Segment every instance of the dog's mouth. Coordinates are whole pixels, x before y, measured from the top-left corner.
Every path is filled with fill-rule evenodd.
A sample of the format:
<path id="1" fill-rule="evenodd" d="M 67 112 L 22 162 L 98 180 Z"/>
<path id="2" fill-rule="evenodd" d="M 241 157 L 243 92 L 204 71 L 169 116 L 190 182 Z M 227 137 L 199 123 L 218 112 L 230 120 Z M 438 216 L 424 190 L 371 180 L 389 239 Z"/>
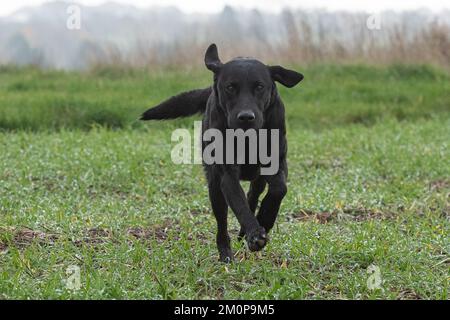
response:
<path id="1" fill-rule="evenodd" d="M 247 122 L 249 123 L 244 123 L 237 121 L 228 121 L 228 128 L 231 129 L 236 130 L 241 129 L 245 131 L 251 129 L 258 130 L 262 128 L 263 124 L 263 122 L 261 121 L 255 120 L 257 121 Z"/>

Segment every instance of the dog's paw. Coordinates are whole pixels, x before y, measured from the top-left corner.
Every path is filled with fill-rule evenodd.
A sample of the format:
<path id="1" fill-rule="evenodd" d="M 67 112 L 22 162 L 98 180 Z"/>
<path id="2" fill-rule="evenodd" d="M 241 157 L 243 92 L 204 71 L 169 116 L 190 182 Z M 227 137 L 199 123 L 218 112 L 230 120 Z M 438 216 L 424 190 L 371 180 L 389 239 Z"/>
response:
<path id="1" fill-rule="evenodd" d="M 264 248 L 268 240 L 267 234 L 264 228 L 263 227 L 259 227 L 247 233 L 245 237 L 246 237 L 247 244 L 250 251 L 258 251 Z"/>
<path id="2" fill-rule="evenodd" d="M 227 263 L 231 263 L 234 261 L 234 257 L 233 253 L 231 249 L 224 249 L 219 252 L 219 261 L 222 262 Z"/>

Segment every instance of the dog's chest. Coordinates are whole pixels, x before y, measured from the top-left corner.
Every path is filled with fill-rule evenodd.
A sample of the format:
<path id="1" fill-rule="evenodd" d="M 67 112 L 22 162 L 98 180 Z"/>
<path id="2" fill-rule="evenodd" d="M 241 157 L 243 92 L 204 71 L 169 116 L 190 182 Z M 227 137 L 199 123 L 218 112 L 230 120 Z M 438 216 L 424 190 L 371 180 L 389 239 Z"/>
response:
<path id="1" fill-rule="evenodd" d="M 239 166 L 240 168 L 240 180 L 251 181 L 255 180 L 260 174 L 260 167 L 259 165 L 251 164 L 243 164 Z"/>

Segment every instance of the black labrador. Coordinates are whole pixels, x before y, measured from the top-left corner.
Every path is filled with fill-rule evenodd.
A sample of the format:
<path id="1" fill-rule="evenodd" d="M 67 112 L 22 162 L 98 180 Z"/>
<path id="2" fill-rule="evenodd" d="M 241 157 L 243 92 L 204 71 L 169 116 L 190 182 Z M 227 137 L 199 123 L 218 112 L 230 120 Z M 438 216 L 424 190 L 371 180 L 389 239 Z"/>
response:
<path id="1" fill-rule="evenodd" d="M 286 157 L 287 149 L 284 106 L 276 88 L 275 81 L 289 88 L 299 83 L 303 78 L 302 74 L 277 66 L 268 66 L 255 59 L 247 58 L 237 58 L 223 64 L 219 59 L 216 44 L 211 44 L 205 54 L 205 66 L 214 73 L 214 86 L 179 94 L 146 111 L 142 116 L 142 120 L 169 119 L 203 113 L 202 132 L 212 128 L 219 130 L 226 137 L 226 129 L 266 129 L 268 133 L 275 128 L 278 132 L 277 145 L 279 149 L 278 170 L 272 175 L 261 175 L 262 163 L 215 163 L 209 164 L 203 163 L 208 183 L 210 200 L 217 223 L 218 230 L 216 239 L 221 261 L 230 262 L 233 258 L 227 227 L 227 217 L 228 207 L 231 207 L 241 226 L 239 238 L 245 237 L 250 251 L 260 251 L 267 243 L 267 234 L 274 225 L 281 203 L 287 191 L 286 181 L 288 172 Z M 240 184 L 240 180 L 252 181 L 246 197 Z M 255 216 L 259 197 L 263 192 L 267 184 L 269 189 L 262 201 L 257 215 Z M 203 150 L 212 142 L 202 141 Z M 269 153 L 271 148 L 271 140 L 267 140 Z M 247 140 L 245 146 L 246 151 L 250 146 Z M 231 151 L 224 147 L 223 154 Z"/>

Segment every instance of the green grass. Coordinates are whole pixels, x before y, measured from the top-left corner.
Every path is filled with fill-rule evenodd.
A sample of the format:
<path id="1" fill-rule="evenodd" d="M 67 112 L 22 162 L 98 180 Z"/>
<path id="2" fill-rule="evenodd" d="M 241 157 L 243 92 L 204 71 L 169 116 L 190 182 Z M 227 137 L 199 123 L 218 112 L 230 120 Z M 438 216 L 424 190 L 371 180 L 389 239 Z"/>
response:
<path id="1" fill-rule="evenodd" d="M 199 70 L 179 72 L 164 70 L 150 72 L 131 70 L 111 70 L 107 69 L 89 73 L 45 72 L 34 69 L 17 69 L 4 67 L 0 73 L 0 130 L 15 130 L 19 129 L 34 130 L 71 129 L 75 128 L 88 129 L 97 124 L 113 128 L 132 128 L 143 127 L 136 120 L 142 112 L 170 96 L 182 91 L 208 86 L 213 78 L 209 70 Z M 369 125 L 392 118 L 403 120 L 427 119 L 449 113 L 450 104 L 450 74 L 427 66 L 407 66 L 395 65 L 383 68 L 357 66 L 315 66 L 306 68 L 294 67 L 305 75 L 305 80 L 295 89 L 280 88 L 283 99 L 287 106 L 287 115 L 289 123 L 295 129 L 307 128 L 317 130 L 357 123 Z M 173 127 L 188 123 L 191 121 L 179 120 L 168 125 Z"/>
<path id="2" fill-rule="evenodd" d="M 219 263 L 215 243 L 215 222 L 211 212 L 201 165 L 174 165 L 170 159 L 172 129 L 178 126 L 192 128 L 192 118 L 169 122 L 141 124 L 133 121 L 147 107 L 181 90 L 207 86 L 210 76 L 207 72 L 175 73 L 101 70 L 93 74 L 46 72 L 30 69 L 3 68 L 0 74 L 0 154 L 0 298 L 83 298 L 226 298 L 285 299 L 349 298 L 358 299 L 395 298 L 449 299 L 450 261 L 450 148 L 450 75 L 425 66 L 395 66 L 380 68 L 361 66 L 314 66 L 305 70 L 305 82 L 297 89 L 281 90 L 288 111 L 289 169 L 288 194 L 282 205 L 279 218 L 268 245 L 261 253 L 249 253 L 236 239 L 238 227 L 235 217 L 231 218 L 231 234 L 237 262 L 230 265 Z M 81 268 L 81 289 L 74 291 L 65 288 L 66 268 L 75 264 Z M 380 267 L 382 283 L 380 289 L 369 290 L 367 268 L 372 265 Z"/>

